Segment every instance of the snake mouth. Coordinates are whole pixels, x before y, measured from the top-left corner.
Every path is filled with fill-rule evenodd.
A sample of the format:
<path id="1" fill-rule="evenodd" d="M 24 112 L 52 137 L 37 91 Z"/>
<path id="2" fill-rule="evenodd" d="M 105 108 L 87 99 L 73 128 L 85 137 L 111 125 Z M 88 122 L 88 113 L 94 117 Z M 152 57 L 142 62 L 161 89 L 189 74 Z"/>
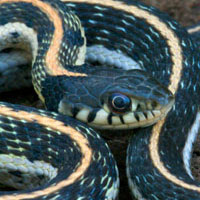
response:
<path id="1" fill-rule="evenodd" d="M 159 120 L 165 117 L 171 109 L 174 103 L 174 97 L 170 94 L 167 101 L 163 104 L 155 103 L 155 101 L 145 101 L 147 102 L 140 100 L 132 99 L 132 109 L 131 111 L 124 114 L 117 114 L 110 112 L 106 112 L 107 109 L 105 107 L 108 105 L 104 105 L 104 108 L 98 109 L 84 108 L 79 110 L 76 114 L 75 118 L 88 124 L 89 126 L 100 129 L 128 129 L 142 127 L 146 127 L 151 125 L 155 123 Z"/>
<path id="2" fill-rule="evenodd" d="M 107 113 L 102 109 L 97 112 L 95 117 L 93 121 L 89 122 L 85 121 L 87 123 L 91 126 L 100 129 L 129 129 L 149 126 L 155 123 L 165 117 L 171 109 L 174 104 L 174 98 L 170 96 L 168 103 L 165 105 L 158 105 L 154 108 L 152 108 L 150 103 L 149 102 L 145 104 L 146 103 L 142 102 L 134 103 L 135 110 L 127 113 L 123 115 L 116 115 L 112 113 Z M 145 109 L 140 108 L 142 107 L 145 108 Z"/>

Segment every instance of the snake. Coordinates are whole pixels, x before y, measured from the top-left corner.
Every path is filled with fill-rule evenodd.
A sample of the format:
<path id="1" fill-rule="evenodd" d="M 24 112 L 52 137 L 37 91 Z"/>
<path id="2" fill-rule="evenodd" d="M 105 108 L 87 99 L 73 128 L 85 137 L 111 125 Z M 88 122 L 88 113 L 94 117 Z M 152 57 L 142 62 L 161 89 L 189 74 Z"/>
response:
<path id="1" fill-rule="evenodd" d="M 61 1 L 55 0 L 0 0 L 0 35 L 1 51 L 13 48 L 24 50 L 31 54 L 32 66 L 32 81 L 36 92 L 45 105 L 48 111 L 6 103 L 0 101 L 0 132 L 1 136 L 0 161 L 1 174 L 0 183 L 13 186 L 17 191 L 0 191 L 0 199 L 116 199 L 118 194 L 119 181 L 116 163 L 107 145 L 97 133 L 90 127 L 105 129 L 130 129 L 140 127 L 132 137 L 127 152 L 127 173 L 131 192 L 138 199 L 198 199 L 199 193 L 198 183 L 194 180 L 189 169 L 191 146 L 184 145 L 185 140 L 192 140 L 197 133 L 199 117 L 198 110 L 199 99 L 198 94 L 198 73 L 200 66 L 198 46 L 193 38 L 175 21 L 163 13 L 154 8 L 135 1 L 65 0 Z M 114 61 L 104 56 L 104 52 L 115 55 Z M 94 65 L 85 61 L 85 54 L 87 50 L 89 60 L 94 60 Z M 141 69 L 131 69 L 135 62 L 139 64 Z M 115 68 L 122 66 L 129 70 Z M 107 67 L 114 64 L 116 67 Z"/>

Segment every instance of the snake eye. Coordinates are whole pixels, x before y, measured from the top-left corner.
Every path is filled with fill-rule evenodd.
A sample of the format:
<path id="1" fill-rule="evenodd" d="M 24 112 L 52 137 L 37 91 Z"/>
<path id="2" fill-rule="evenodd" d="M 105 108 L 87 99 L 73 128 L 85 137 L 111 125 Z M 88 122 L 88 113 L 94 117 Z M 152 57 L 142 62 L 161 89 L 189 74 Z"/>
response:
<path id="1" fill-rule="evenodd" d="M 112 110 L 114 112 L 119 113 L 123 113 L 129 110 L 130 110 L 131 102 L 130 98 L 128 96 L 118 93 L 113 93 L 109 98 L 108 100 L 109 106 Z"/>

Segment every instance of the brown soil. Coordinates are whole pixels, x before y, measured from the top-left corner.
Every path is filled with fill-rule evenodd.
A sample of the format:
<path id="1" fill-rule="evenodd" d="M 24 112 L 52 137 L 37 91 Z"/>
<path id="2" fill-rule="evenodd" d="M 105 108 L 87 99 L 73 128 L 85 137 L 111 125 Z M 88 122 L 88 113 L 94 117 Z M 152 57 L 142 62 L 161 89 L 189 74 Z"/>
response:
<path id="1" fill-rule="evenodd" d="M 174 18 L 184 26 L 189 26 L 194 24 L 200 21 L 200 0 L 170 0 L 166 1 L 154 0 L 141 0 L 147 4 L 152 5 L 167 13 Z M 131 199 L 130 193 L 128 187 L 127 180 L 125 172 L 126 167 L 125 165 L 126 151 L 128 143 L 129 136 L 124 130 L 118 134 L 107 134 L 109 133 L 104 131 L 103 136 L 108 143 L 116 159 L 119 168 L 120 174 L 120 185 L 121 183 L 119 200 L 127 200 Z M 43 108 L 41 103 L 32 88 L 28 89 L 24 89 L 23 91 L 18 91 L 14 93 L 13 92 L 3 94 L 4 98 L 0 100 L 2 100 L 14 103 L 23 104 L 39 108 Z M 200 141 L 195 144 L 194 157 L 192 162 L 193 164 L 193 172 L 196 177 L 200 176 L 200 169 L 197 168 L 200 166 L 200 153 L 198 149 Z"/>

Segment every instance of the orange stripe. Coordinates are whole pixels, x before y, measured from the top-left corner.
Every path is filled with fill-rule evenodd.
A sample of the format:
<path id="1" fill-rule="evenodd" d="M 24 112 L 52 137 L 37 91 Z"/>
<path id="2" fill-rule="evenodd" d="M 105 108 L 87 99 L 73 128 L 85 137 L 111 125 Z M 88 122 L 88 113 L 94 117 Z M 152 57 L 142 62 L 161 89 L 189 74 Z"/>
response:
<path id="1" fill-rule="evenodd" d="M 60 1 L 66 2 L 83 3 L 99 5 L 104 7 L 106 6 L 129 13 L 134 16 L 143 19 L 145 19 L 148 24 L 153 27 L 165 38 L 170 50 L 171 55 L 173 64 L 172 67 L 172 72 L 170 78 L 170 83 L 171 83 L 168 87 L 170 91 L 174 94 L 176 92 L 181 77 L 182 67 L 182 62 L 183 60 L 181 51 L 182 51 L 179 44 L 179 41 L 172 30 L 168 28 L 168 26 L 164 23 L 156 16 L 145 10 L 143 10 L 136 6 L 132 5 L 128 5 L 124 3 L 119 1 L 107 0 L 62 0 Z"/>
<path id="2" fill-rule="evenodd" d="M 181 78 L 181 74 L 183 69 L 182 62 L 183 64 L 182 49 L 179 40 L 172 30 L 156 16 L 147 11 L 141 9 L 133 5 L 126 5 L 123 3 L 118 1 L 108 0 L 73 0 L 72 2 L 80 3 L 97 4 L 101 6 L 109 6 L 119 10 L 121 10 L 131 14 L 136 17 L 143 19 L 147 21 L 151 27 L 152 26 L 165 38 L 167 43 L 170 50 L 171 55 L 173 64 L 172 67 L 172 72 L 170 78 L 170 82 L 168 88 L 174 95 L 177 91 Z M 159 154 L 159 139 L 163 125 L 165 122 L 165 118 L 156 124 L 153 128 L 150 140 L 149 149 L 151 158 L 154 165 L 166 179 L 182 187 L 200 192 L 200 187 L 193 185 L 188 184 L 181 180 L 180 180 L 166 169 L 163 163 L 161 162 Z M 197 31 L 200 29 L 198 28 L 189 31 L 192 32 Z M 71 0 L 61 0 L 64 2 L 71 2 Z"/>
<path id="3" fill-rule="evenodd" d="M 162 128 L 163 124 L 165 123 L 165 119 L 164 119 L 160 121 L 153 127 L 152 135 L 150 139 L 150 146 L 149 144 L 151 158 L 155 166 L 165 178 L 174 183 L 184 188 L 191 190 L 193 190 L 200 193 L 200 187 L 199 187 L 195 185 L 189 184 L 177 178 L 175 175 L 171 174 L 160 159 L 159 150 L 159 141 L 160 135 Z"/>
<path id="4" fill-rule="evenodd" d="M 90 147 L 89 146 L 88 140 L 79 132 L 74 129 L 74 128 L 67 126 L 62 122 L 51 118 L 34 113 L 30 113 L 23 111 L 14 112 L 11 108 L 4 106 L 0 106 L 0 115 L 7 117 L 12 117 L 16 119 L 17 120 L 25 120 L 29 122 L 35 123 L 35 121 L 39 124 L 43 126 L 51 128 L 53 130 L 61 132 L 63 134 L 67 135 L 73 140 L 77 143 L 80 148 L 82 155 L 82 160 L 79 162 L 81 163 L 79 167 L 66 179 L 58 183 L 57 185 L 48 187 L 48 188 L 40 190 L 30 193 L 24 193 L 16 195 L 12 194 L 13 195 L 4 195 L 0 197 L 0 200 L 15 200 L 26 199 L 37 198 L 43 195 L 48 195 L 52 193 L 54 193 L 58 191 L 62 188 L 67 186 L 73 183 L 82 176 L 83 176 L 86 171 L 88 168 L 91 162 L 92 156 L 92 151 Z"/>
<path id="5" fill-rule="evenodd" d="M 61 44 L 63 36 L 63 32 L 62 21 L 57 10 L 52 7 L 47 2 L 43 2 L 39 0 L 0 0 L 0 4 L 7 3 L 14 3 L 21 2 L 30 3 L 34 6 L 37 7 L 48 16 L 49 19 L 53 24 L 55 28 L 54 34 L 51 43 L 50 47 L 46 55 L 46 60 L 45 58 L 46 63 L 46 67 L 45 68 L 47 72 L 48 73 L 53 76 L 63 75 L 72 76 L 86 76 L 86 74 L 78 73 L 71 72 L 67 70 L 59 63 L 58 59 L 59 55 L 59 51 Z"/>
<path id="6" fill-rule="evenodd" d="M 116 9 L 124 11 L 129 13 L 137 17 L 144 19 L 152 26 L 165 38 L 171 53 L 173 63 L 172 68 L 172 72 L 170 76 L 170 82 L 167 88 L 174 94 L 177 92 L 180 81 L 183 68 L 182 64 L 183 64 L 182 48 L 181 48 L 179 40 L 172 30 L 164 23 L 158 19 L 159 18 L 152 14 L 135 6 L 131 5 L 126 5 L 121 2 L 110 0 L 89 0 L 91 1 L 83 0 L 74 0 L 74 2 L 84 2 L 90 4 L 94 4 L 92 3 L 98 4 L 104 6 L 110 6 Z M 165 122 L 165 118 L 156 124 L 153 128 L 149 146 L 150 154 L 152 161 L 154 165 L 160 172 L 164 176 L 170 181 L 187 189 L 190 189 L 195 191 L 200 192 L 200 187 L 193 185 L 188 184 L 183 181 L 179 179 L 168 171 L 163 164 L 160 159 L 159 152 L 159 139 L 163 125 Z M 72 0 L 63 0 L 61 1 L 68 2 Z M 193 32 L 199 30 L 198 26 Z"/>

